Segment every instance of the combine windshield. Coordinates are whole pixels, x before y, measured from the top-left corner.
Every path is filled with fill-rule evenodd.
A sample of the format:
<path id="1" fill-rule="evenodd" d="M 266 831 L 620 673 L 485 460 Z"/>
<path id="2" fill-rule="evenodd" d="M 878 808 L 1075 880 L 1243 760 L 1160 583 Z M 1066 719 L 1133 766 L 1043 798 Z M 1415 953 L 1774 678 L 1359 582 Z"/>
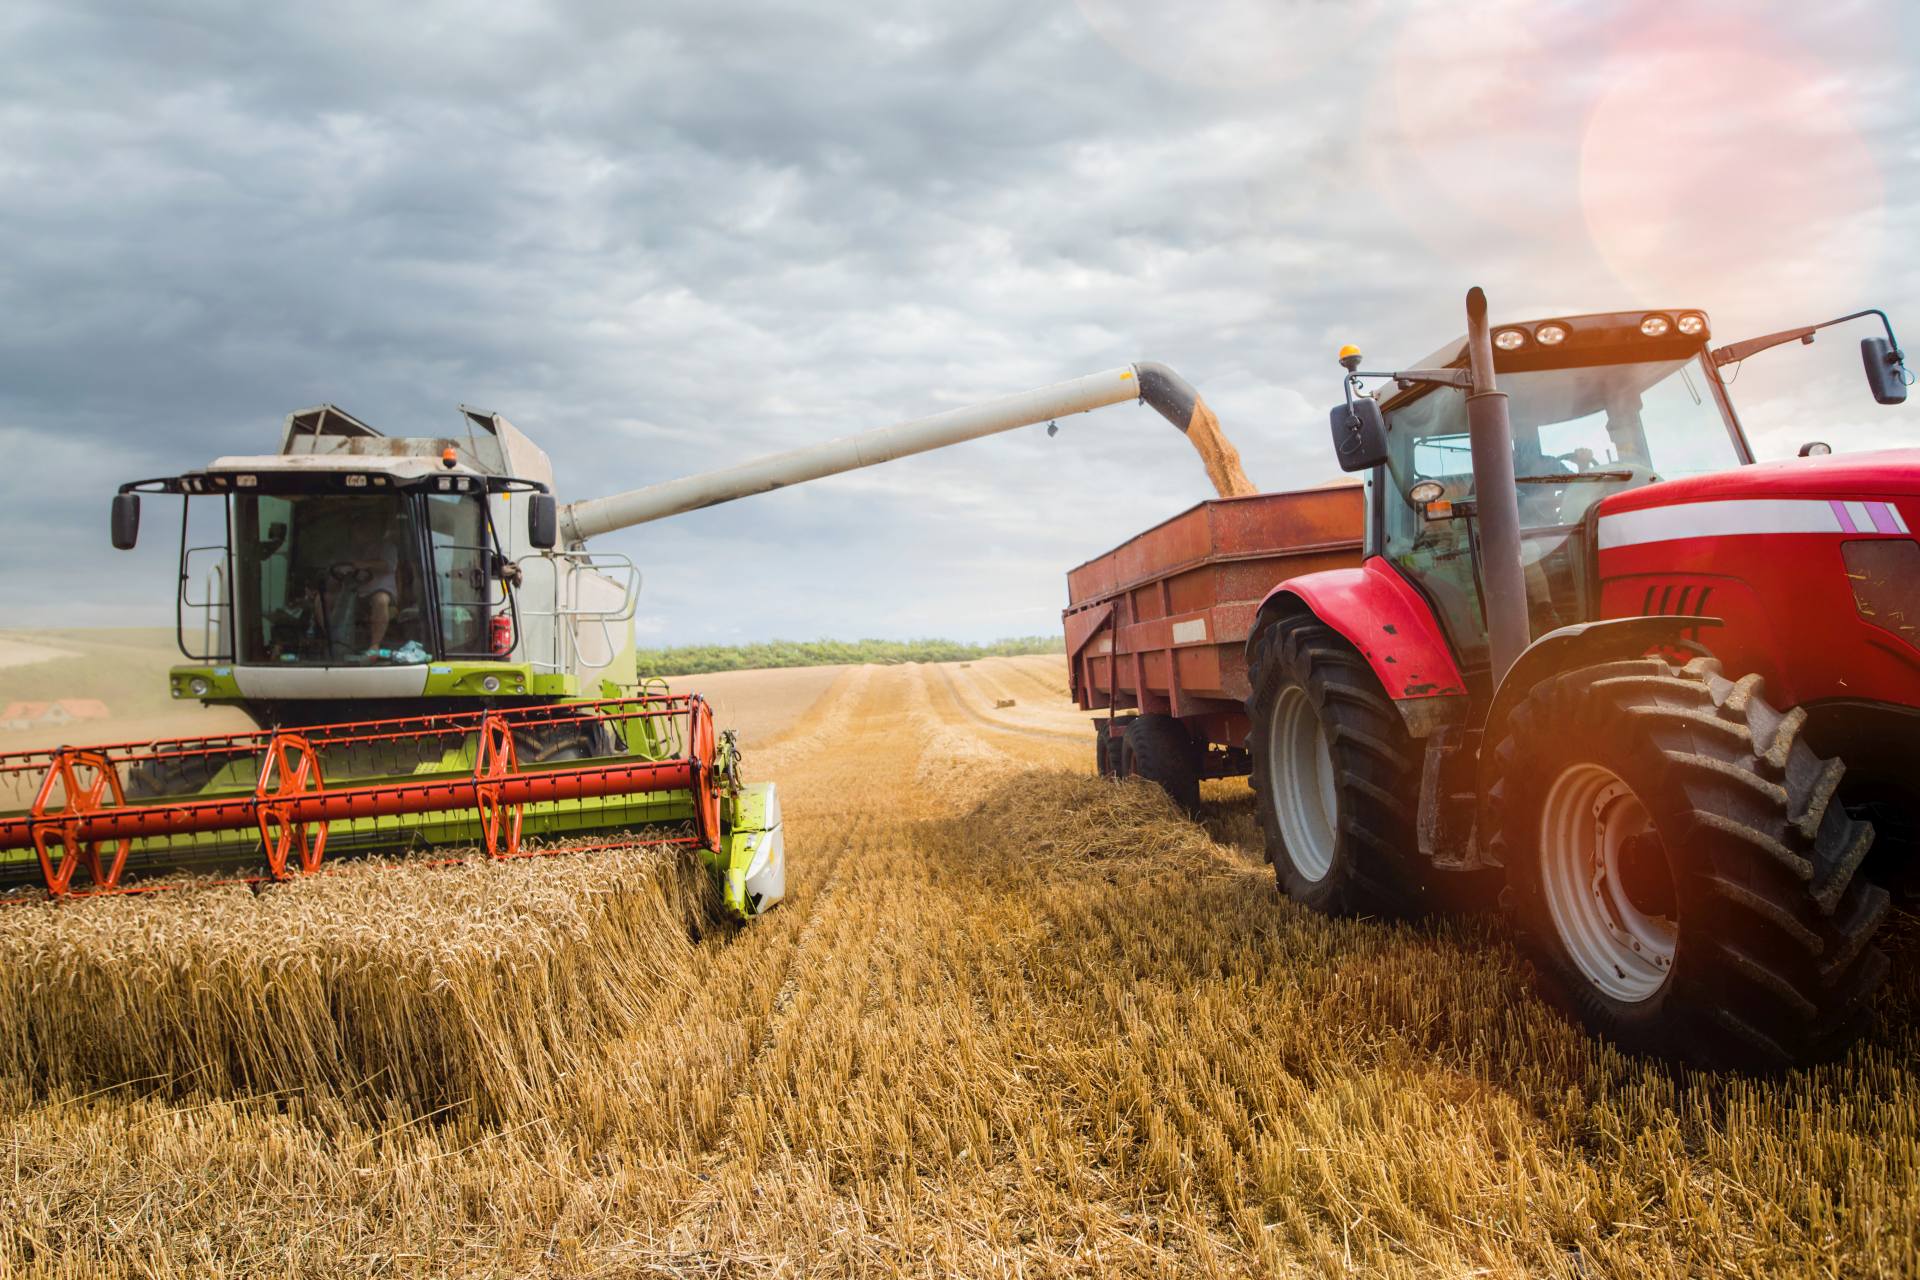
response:
<path id="1" fill-rule="evenodd" d="M 359 662 L 425 661 L 428 655 L 414 519 L 407 498 L 395 493 L 348 497 L 335 494 L 242 495 L 235 497 L 234 541 L 237 657 L 243 663 L 334 665 Z"/>
<path id="2" fill-rule="evenodd" d="M 1587 616 L 1581 524 L 1589 509 L 1611 492 L 1660 480 L 1732 468 L 1742 462 L 1732 431 L 1712 393 L 1709 370 L 1697 359 L 1501 373 L 1498 385 L 1509 397 L 1530 613 L 1535 636 Z M 1486 636 L 1469 518 L 1431 519 L 1403 495 L 1419 480 L 1435 480 L 1451 502 L 1471 502 L 1474 494 L 1465 392 L 1436 386 L 1388 408 L 1391 482 L 1403 500 L 1385 502 L 1387 556 L 1427 589 L 1463 651 L 1483 652 Z"/>

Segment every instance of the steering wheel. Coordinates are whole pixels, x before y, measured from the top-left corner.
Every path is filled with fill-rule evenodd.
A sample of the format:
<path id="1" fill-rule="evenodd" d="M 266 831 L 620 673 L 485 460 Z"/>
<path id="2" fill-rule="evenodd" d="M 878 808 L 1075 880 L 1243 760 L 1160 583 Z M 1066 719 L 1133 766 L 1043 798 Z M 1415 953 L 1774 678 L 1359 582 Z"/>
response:
<path id="1" fill-rule="evenodd" d="M 1593 472 L 1628 473 L 1623 478 L 1570 483 L 1561 488 L 1558 501 L 1558 515 L 1561 525 L 1578 524 L 1593 505 L 1609 494 L 1659 481 L 1660 477 L 1648 466 L 1639 462 L 1622 461 L 1597 463 L 1587 468 L 1569 471 L 1569 477 Z M 1556 461 L 1571 462 L 1570 457 L 1561 457 Z"/>
<path id="2" fill-rule="evenodd" d="M 372 571 L 364 566 L 352 561 L 333 562 L 329 567 L 328 573 L 335 583 L 342 585 L 362 585 L 370 581 L 373 575 Z"/>

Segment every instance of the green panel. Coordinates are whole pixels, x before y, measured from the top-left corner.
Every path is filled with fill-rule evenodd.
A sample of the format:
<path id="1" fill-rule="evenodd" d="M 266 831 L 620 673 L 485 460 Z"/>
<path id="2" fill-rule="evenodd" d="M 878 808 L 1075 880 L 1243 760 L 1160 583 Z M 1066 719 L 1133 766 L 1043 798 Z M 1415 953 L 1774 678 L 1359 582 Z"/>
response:
<path id="1" fill-rule="evenodd" d="M 540 677 L 533 675 L 530 665 L 487 661 L 447 661 L 431 663 L 422 696 L 487 696 L 538 693 Z M 498 682 L 496 687 L 489 689 L 485 683 L 490 677 Z"/>
<path id="2" fill-rule="evenodd" d="M 731 802 L 732 812 L 731 825 L 735 830 L 758 831 L 766 830 L 778 820 L 771 813 L 775 796 L 774 783 L 762 782 L 744 785 Z"/>
<path id="3" fill-rule="evenodd" d="M 747 875 L 759 850 L 759 843 L 765 836 L 777 814 L 774 783 L 755 783 L 741 788 L 738 794 L 726 803 L 731 812 L 731 827 L 724 844 L 725 867 L 718 869 L 724 898 L 729 908 L 744 921 L 754 914 L 747 901 Z"/>
<path id="4" fill-rule="evenodd" d="M 242 696 L 230 665 L 180 665 L 170 669 L 169 678 L 171 694 L 176 699 L 197 698 L 205 702 L 219 702 L 239 700 Z M 201 692 L 195 685 L 196 680 L 203 683 L 205 692 Z"/>

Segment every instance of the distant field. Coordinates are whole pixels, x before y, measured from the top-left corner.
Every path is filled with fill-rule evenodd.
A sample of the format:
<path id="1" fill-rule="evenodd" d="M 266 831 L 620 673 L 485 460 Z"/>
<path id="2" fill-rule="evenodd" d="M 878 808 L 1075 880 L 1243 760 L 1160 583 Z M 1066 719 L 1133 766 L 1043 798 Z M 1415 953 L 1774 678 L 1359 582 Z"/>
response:
<path id="1" fill-rule="evenodd" d="M 14 701 L 94 700 L 105 705 L 108 717 L 10 730 L 0 724 L 0 751 L 50 746 L 71 742 L 95 742 L 236 731 L 251 725 L 237 710 L 204 708 L 195 702 L 178 702 L 171 697 L 167 680 L 168 667 L 182 660 L 170 628 L 131 628 L 127 629 L 77 629 L 0 632 L 0 714 Z"/>
<path id="2" fill-rule="evenodd" d="M 982 658 L 1064 653 L 1064 638 L 1057 635 L 1016 637 L 980 644 L 937 639 L 901 641 L 866 639 L 853 641 L 821 640 L 802 642 L 781 640 L 732 646 L 685 646 L 640 650 L 636 657 L 642 675 L 671 676 L 712 672 L 854 664 L 943 663 L 969 661 Z"/>
<path id="3" fill-rule="evenodd" d="M 987 712 L 1007 693 L 1064 694 L 1058 637 L 1026 637 L 977 646 L 942 640 L 773 642 L 740 646 L 702 646 L 640 651 L 641 673 L 668 678 L 675 692 L 701 692 L 714 707 L 719 725 L 737 730 L 743 746 L 759 746 L 786 735 L 850 668 L 868 663 L 971 662 L 993 655 L 1020 656 L 1009 669 L 1015 684 L 977 702 Z M 0 712 L 10 702 L 89 698 L 106 704 L 111 718 L 17 730 L 0 727 L 0 750 L 45 746 L 64 742 L 171 736 L 241 730 L 250 724 L 240 712 L 174 700 L 168 691 L 167 670 L 182 659 L 170 628 L 0 631 Z M 749 674 L 764 669 L 777 672 L 762 677 Z"/>
<path id="4" fill-rule="evenodd" d="M 86 629 L 0 632 L 0 702 L 84 697 L 104 701 L 115 714 L 152 714 L 172 707 L 166 677 L 169 666 L 181 660 L 170 628 Z"/>

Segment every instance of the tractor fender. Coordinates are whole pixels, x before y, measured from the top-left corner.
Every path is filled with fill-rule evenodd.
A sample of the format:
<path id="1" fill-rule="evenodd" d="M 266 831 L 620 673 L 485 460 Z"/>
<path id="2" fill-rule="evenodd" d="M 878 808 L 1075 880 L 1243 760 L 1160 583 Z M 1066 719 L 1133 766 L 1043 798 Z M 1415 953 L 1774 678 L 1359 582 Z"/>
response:
<path id="1" fill-rule="evenodd" d="M 1330 570 L 1293 577 L 1279 584 L 1263 599 L 1247 643 L 1248 658 L 1268 625 L 1290 613 L 1309 612 L 1347 639 L 1368 663 L 1385 692 L 1401 712 L 1411 735 L 1420 739 L 1464 713 L 1467 688 L 1444 635 L 1426 600 L 1380 557 L 1373 557 L 1357 568 Z"/>
<path id="2" fill-rule="evenodd" d="M 1720 625 L 1720 619 L 1694 616 L 1656 615 L 1598 620 L 1564 626 L 1541 636 L 1522 652 L 1500 682 L 1485 720 L 1480 757 L 1480 795 L 1484 797 L 1492 782 L 1493 748 L 1504 735 L 1505 720 L 1537 684 L 1557 673 L 1602 661 L 1637 657 L 1664 643 L 1679 644 L 1690 628 Z"/>

